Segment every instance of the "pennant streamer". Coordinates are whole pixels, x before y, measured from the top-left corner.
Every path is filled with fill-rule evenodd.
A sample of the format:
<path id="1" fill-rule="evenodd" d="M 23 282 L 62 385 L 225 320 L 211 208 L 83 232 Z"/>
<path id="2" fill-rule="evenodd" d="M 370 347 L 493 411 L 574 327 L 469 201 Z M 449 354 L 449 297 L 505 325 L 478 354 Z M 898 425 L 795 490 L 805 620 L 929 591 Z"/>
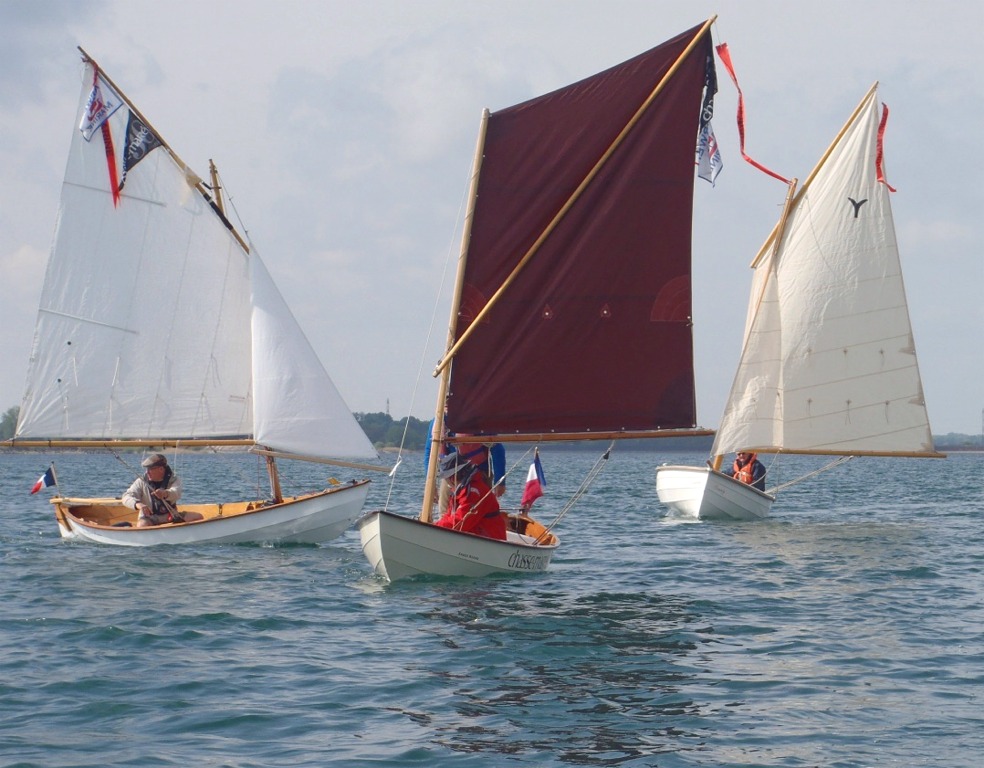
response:
<path id="1" fill-rule="evenodd" d="M 142 159 L 154 149 L 162 145 L 161 141 L 132 110 L 129 114 L 126 133 L 126 144 L 123 156 L 122 169 L 122 176 L 118 188 L 120 192 L 125 184 L 128 171 L 133 169 Z"/>
<path id="2" fill-rule="evenodd" d="M 717 89 L 716 71 L 712 54 L 707 56 L 705 72 L 705 93 L 700 116 L 698 141 L 696 155 L 696 162 L 698 169 L 698 176 L 710 182 L 713 186 L 717 177 L 723 168 L 723 162 L 718 144 L 711 124 L 714 108 L 713 102 Z"/>
<path id="3" fill-rule="evenodd" d="M 119 187 L 115 154 L 108 120 L 122 105 L 122 99 L 107 82 L 100 77 L 99 70 L 94 67 L 93 74 L 93 86 L 79 126 L 85 140 L 89 142 L 96 130 L 101 129 L 106 152 L 111 189 L 115 208 L 119 203 Z"/>
<path id="4" fill-rule="evenodd" d="M 887 105 L 883 103 L 883 107 L 882 116 L 879 125 L 877 136 L 876 165 L 876 170 L 877 180 L 882 183 L 888 188 L 890 192 L 896 192 L 896 189 L 890 185 L 884 177 L 883 166 L 883 143 L 884 133 L 889 113 Z"/>
<path id="5" fill-rule="evenodd" d="M 741 155 L 748 163 L 776 179 L 788 185 L 789 181 L 750 158 L 745 151 L 745 113 L 743 95 L 740 87 L 731 61 L 730 52 L 725 42 L 716 46 L 717 53 L 734 83 L 738 93 L 737 123 L 740 142 Z"/>

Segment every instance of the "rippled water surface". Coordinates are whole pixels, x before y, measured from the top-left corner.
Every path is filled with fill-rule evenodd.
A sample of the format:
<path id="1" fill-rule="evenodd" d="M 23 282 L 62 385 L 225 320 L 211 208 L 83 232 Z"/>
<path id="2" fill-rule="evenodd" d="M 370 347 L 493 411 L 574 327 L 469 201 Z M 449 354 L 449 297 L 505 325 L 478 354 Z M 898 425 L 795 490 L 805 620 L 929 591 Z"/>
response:
<path id="1" fill-rule="evenodd" d="M 0 626 L 0 765 L 7 766 L 560 766 L 980 766 L 984 752 L 984 454 L 956 454 L 943 461 L 860 459 L 782 493 L 769 520 L 752 523 L 691 522 L 671 518 L 656 500 L 653 471 L 660 462 L 701 464 L 703 455 L 615 451 L 600 477 L 557 527 L 563 543 L 549 572 L 538 576 L 384 583 L 372 575 L 353 530 L 321 547 L 208 546 L 133 550 L 60 540 L 45 490 L 30 497 L 29 488 L 53 458 L 65 494 L 117 495 L 133 478 L 111 455 L 0 454 L 0 558 L 3 604 Z M 188 501 L 252 495 L 263 478 L 250 457 L 179 456 Z M 603 449 L 594 452 L 541 451 L 549 493 L 536 504 L 545 522 L 561 509 Z M 367 507 L 418 513 L 421 458 L 409 455 L 391 490 L 386 475 L 375 476 Z M 284 467 L 296 482 L 323 485 L 326 469 Z M 814 465 L 794 457 L 772 471 L 787 480 Z M 527 461 L 516 471 L 505 500 L 517 504 Z"/>

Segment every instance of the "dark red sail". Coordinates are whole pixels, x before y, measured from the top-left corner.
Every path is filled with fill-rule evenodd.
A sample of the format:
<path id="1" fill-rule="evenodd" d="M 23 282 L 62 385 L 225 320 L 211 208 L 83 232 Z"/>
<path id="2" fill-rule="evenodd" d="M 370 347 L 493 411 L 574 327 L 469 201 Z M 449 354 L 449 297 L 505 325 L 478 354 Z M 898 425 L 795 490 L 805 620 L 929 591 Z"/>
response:
<path id="1" fill-rule="evenodd" d="M 452 360 L 446 426 L 457 433 L 486 434 L 645 430 L 693 427 L 696 419 L 691 321 L 691 231 L 695 151 L 706 66 L 713 66 L 711 37 L 707 30 L 618 147 Z M 696 28 L 613 68 L 552 93 L 489 115 L 457 329 L 459 338 L 552 221 L 702 28 Z"/>

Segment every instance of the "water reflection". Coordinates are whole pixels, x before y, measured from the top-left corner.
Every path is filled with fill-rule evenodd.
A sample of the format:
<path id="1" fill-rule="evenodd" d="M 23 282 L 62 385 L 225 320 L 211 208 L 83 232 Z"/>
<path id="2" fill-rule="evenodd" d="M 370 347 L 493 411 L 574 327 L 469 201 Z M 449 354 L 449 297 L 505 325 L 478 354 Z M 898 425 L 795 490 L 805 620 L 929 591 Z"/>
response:
<path id="1" fill-rule="evenodd" d="M 434 605 L 425 613 L 442 647 L 438 668 L 427 667 L 428 674 L 457 680 L 452 703 L 459 719 L 438 725 L 434 739 L 441 745 L 462 752 L 527 755 L 545 753 L 568 765 L 621 765 L 681 747 L 681 739 L 699 739 L 702 705 L 691 697 L 701 668 L 696 652 L 711 639 L 706 620 L 686 598 L 636 592 L 598 592 L 582 595 L 538 585 L 530 590 L 513 583 L 477 588 L 436 587 Z"/>

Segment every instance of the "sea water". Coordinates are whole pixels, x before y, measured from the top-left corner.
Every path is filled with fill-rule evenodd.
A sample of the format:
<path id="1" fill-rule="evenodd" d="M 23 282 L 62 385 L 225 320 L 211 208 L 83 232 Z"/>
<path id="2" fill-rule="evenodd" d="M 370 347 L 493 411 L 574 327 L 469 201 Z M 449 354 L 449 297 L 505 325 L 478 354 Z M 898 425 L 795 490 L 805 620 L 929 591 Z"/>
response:
<path id="1" fill-rule="evenodd" d="M 984 454 L 955 454 L 944 460 L 860 459 L 782 492 L 768 520 L 746 523 L 694 522 L 671 517 L 655 498 L 654 469 L 661 463 L 701 464 L 704 455 L 621 451 L 617 447 L 593 485 L 555 527 L 562 544 L 548 573 L 533 576 L 419 580 L 388 584 L 372 574 L 353 529 L 325 546 L 193 546 L 132 549 L 61 540 L 45 490 L 31 497 L 30 488 L 52 459 L 66 495 L 117 495 L 129 484 L 140 457 L 97 454 L 0 454 L 0 766 L 169 766 L 662 766 L 981 766 L 984 746 Z M 250 457 L 183 454 L 175 459 L 190 501 L 265 495 L 264 473 Z M 534 510 L 546 523 L 560 511 L 604 450 L 573 452 L 541 447 L 548 489 Z M 377 474 L 366 506 L 417 515 L 421 489 L 421 455 L 410 454 L 391 481 Z M 329 474 L 345 481 L 361 473 L 318 466 L 297 470 L 282 462 L 288 485 L 323 486 Z M 517 506 L 529 460 L 515 449 L 505 503 Z M 794 457 L 771 469 L 776 480 L 788 480 L 814 465 Z"/>

